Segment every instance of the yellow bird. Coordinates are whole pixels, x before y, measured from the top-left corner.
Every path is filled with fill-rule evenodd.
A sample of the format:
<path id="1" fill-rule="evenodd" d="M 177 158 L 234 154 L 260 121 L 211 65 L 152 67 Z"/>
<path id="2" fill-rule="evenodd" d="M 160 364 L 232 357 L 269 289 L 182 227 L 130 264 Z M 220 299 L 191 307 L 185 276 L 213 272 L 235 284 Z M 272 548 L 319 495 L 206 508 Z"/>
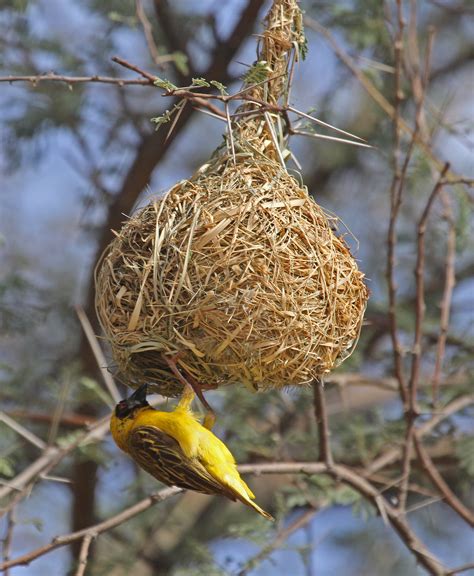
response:
<path id="1" fill-rule="evenodd" d="M 253 500 L 255 496 L 239 475 L 234 457 L 224 443 L 209 430 L 200 424 L 190 408 L 195 394 L 186 387 L 182 398 L 174 412 L 162 412 L 151 407 L 146 400 L 147 384 L 140 387 L 128 398 L 118 403 L 111 418 L 110 427 L 112 435 L 118 447 L 129 455 L 140 467 L 160 481 L 169 486 L 173 485 L 207 494 L 224 496 L 234 501 L 238 500 L 254 509 L 267 519 L 273 520 L 272 516 L 257 505 Z"/>

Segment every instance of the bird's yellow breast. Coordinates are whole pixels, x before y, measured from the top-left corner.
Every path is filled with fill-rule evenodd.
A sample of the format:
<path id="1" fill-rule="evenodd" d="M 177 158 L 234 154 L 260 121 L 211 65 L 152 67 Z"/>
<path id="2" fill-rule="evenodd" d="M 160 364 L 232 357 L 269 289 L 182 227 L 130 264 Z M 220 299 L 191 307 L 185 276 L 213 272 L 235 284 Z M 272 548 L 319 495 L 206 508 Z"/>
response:
<path id="1" fill-rule="evenodd" d="M 133 431 L 141 427 L 148 426 L 155 427 L 177 440 L 186 456 L 191 458 L 197 454 L 198 448 L 204 428 L 198 423 L 195 417 L 190 411 L 176 410 L 173 412 L 164 412 L 158 411 L 150 407 L 136 409 L 129 417 L 120 420 L 114 413 L 111 418 L 110 428 L 113 437 L 116 443 L 123 451 L 128 452 L 128 440 Z"/>

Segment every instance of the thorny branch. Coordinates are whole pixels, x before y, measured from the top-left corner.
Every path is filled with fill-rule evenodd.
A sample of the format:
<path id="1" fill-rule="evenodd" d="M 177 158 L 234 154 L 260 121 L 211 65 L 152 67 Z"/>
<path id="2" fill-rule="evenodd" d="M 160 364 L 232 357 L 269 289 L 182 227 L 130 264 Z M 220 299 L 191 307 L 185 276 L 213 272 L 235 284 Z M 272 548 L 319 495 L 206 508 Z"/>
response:
<path id="1" fill-rule="evenodd" d="M 239 116 L 245 115 L 250 116 L 257 114 L 264 114 L 269 111 L 276 113 L 285 118 L 289 135 L 299 135 L 328 140 L 336 141 L 362 147 L 371 148 L 371 146 L 358 137 L 311 116 L 288 105 L 282 106 L 273 105 L 253 97 L 248 96 L 246 92 L 252 90 L 256 85 L 251 85 L 233 95 L 210 94 L 177 87 L 165 90 L 162 96 L 169 97 L 175 97 L 189 101 L 201 111 L 203 109 L 212 115 L 227 122 L 229 121 L 228 104 L 233 101 L 246 101 L 257 105 L 259 109 L 239 112 Z M 76 77 L 57 75 L 52 73 L 36 76 L 16 76 L 0 77 L 0 82 L 28 82 L 35 86 L 39 83 L 47 80 L 66 83 L 70 85 L 89 82 L 115 84 L 120 86 L 132 84 L 148 86 L 155 86 L 159 78 L 122 58 L 115 56 L 112 61 L 139 74 L 143 78 L 133 79 L 123 79 L 97 76 L 83 77 Z M 288 112 L 292 112 L 298 116 L 306 118 L 312 121 L 316 124 L 321 125 L 351 137 L 351 139 L 347 139 L 294 129 L 289 120 Z M 224 107 L 223 111 L 210 101 L 215 100 L 221 102 Z M 269 82 L 275 78 L 269 78 L 264 82 Z"/>
<path id="2" fill-rule="evenodd" d="M 75 576 L 84 576 L 87 565 L 90 547 L 93 540 L 97 537 L 97 533 L 91 531 L 83 537 L 82 543 L 78 560 L 78 564 Z"/>
<path id="3" fill-rule="evenodd" d="M 446 343 L 447 342 L 451 305 L 455 282 L 456 235 L 456 227 L 450 198 L 445 192 L 440 196 L 444 206 L 444 218 L 448 224 L 447 241 L 445 264 L 445 273 L 443 294 L 441 303 L 440 324 L 439 334 L 437 343 L 435 365 L 432 378 L 432 403 L 435 408 L 438 403 L 438 398 L 441 373 L 445 355 Z"/>
<path id="4" fill-rule="evenodd" d="M 418 433 L 414 433 L 414 443 L 421 464 L 434 485 L 444 498 L 445 502 L 467 522 L 469 523 L 471 527 L 474 527 L 474 515 L 460 500 L 452 491 L 448 485 L 444 480 L 423 445 Z"/>
<path id="5" fill-rule="evenodd" d="M 390 522 L 400 537 L 413 552 L 422 566 L 426 568 L 431 574 L 438 575 L 446 574 L 447 570 L 436 558 L 431 555 L 406 522 L 398 513 L 396 509 L 389 504 L 373 486 L 350 468 L 335 464 L 330 470 L 325 463 L 292 463 L 251 464 L 239 466 L 239 471 L 244 474 L 305 474 L 309 475 L 325 473 L 330 475 L 337 481 L 344 482 L 359 492 L 379 510 L 380 514 Z M 45 545 L 19 557 L 0 564 L 0 570 L 19 565 L 27 565 L 39 557 L 53 550 L 66 545 L 90 535 L 98 535 L 112 529 L 154 505 L 183 491 L 178 488 L 167 488 L 151 495 L 114 516 L 89 528 L 54 538 L 49 544 Z"/>
<path id="6" fill-rule="evenodd" d="M 394 174 L 390 190 L 390 214 L 387 243 L 387 268 L 386 272 L 388 285 L 390 329 L 394 359 L 395 374 L 398 380 L 400 395 L 405 408 L 408 409 L 408 396 L 406 380 L 403 368 L 403 355 L 398 333 L 396 301 L 395 266 L 395 251 L 397 242 L 396 227 L 402 199 L 403 183 L 400 162 L 401 151 L 400 146 L 400 111 L 403 95 L 401 87 L 403 43 L 403 32 L 405 24 L 402 13 L 401 0 L 397 1 L 398 28 L 394 43 L 395 77 L 393 116 L 393 170 Z"/>
<path id="7" fill-rule="evenodd" d="M 144 79 L 137 78 L 129 79 L 113 77 L 107 77 L 95 75 L 91 76 L 74 76 L 60 75 L 52 73 L 47 73 L 42 75 L 13 75 L 0 77 L 0 83 L 13 83 L 24 82 L 29 83 L 34 87 L 43 82 L 55 82 L 64 83 L 70 85 L 88 83 L 96 83 L 111 84 L 121 86 L 137 85 L 140 86 L 149 86 L 153 87 L 153 83 Z"/>

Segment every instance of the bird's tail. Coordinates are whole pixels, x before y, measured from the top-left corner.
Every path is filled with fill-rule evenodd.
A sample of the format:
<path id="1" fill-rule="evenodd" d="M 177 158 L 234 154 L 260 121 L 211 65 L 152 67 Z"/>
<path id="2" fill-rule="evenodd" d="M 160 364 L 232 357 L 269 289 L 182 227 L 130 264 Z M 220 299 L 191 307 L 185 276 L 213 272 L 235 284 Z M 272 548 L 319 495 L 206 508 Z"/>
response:
<path id="1" fill-rule="evenodd" d="M 268 520 L 275 521 L 275 518 L 270 514 L 264 510 L 253 501 L 251 500 L 246 500 L 247 499 L 243 500 L 243 502 L 251 507 Z"/>
<path id="2" fill-rule="evenodd" d="M 232 491 L 235 498 L 239 500 L 243 503 L 251 507 L 260 514 L 267 519 L 273 521 L 275 520 L 273 516 L 264 510 L 254 502 L 255 496 L 251 490 L 240 476 L 236 470 L 238 477 L 231 478 L 227 477 L 228 486 Z"/>

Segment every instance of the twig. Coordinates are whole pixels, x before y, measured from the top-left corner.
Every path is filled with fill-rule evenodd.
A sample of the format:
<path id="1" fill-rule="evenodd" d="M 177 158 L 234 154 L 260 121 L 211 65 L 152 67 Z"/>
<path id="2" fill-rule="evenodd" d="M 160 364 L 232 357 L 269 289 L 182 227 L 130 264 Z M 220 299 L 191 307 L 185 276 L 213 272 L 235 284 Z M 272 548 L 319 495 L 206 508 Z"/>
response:
<path id="1" fill-rule="evenodd" d="M 88 415 L 72 413 L 65 413 L 61 415 L 60 421 L 60 425 L 76 428 L 91 425 L 95 423 L 96 419 Z M 25 419 L 32 422 L 47 423 L 51 423 L 53 418 L 52 414 L 40 412 L 35 412 L 28 410 L 15 409 L 8 412 L 8 415 L 16 418 Z"/>
<path id="2" fill-rule="evenodd" d="M 428 434 L 445 419 L 473 404 L 474 404 L 474 395 L 464 395 L 457 398 L 444 407 L 442 411 L 417 428 L 418 437 L 422 437 Z M 387 450 L 373 460 L 366 470 L 364 476 L 369 477 L 387 466 L 392 464 L 398 460 L 402 454 L 402 449 L 398 446 Z"/>
<path id="3" fill-rule="evenodd" d="M 54 538 L 50 543 L 14 559 L 0 563 L 0 570 L 4 570 L 13 566 L 28 565 L 34 560 L 56 549 L 87 537 L 93 538 L 125 522 L 156 504 L 165 500 L 181 492 L 180 488 L 173 487 L 164 489 L 151 495 L 116 515 L 91 527 L 68 534 Z"/>
<path id="4" fill-rule="evenodd" d="M 296 134 L 333 141 L 337 141 L 368 148 L 372 148 L 372 146 L 363 143 L 363 139 L 359 137 L 320 120 L 288 105 L 282 106 L 275 105 L 246 94 L 245 93 L 257 85 L 252 85 L 241 90 L 235 94 L 227 95 L 217 94 L 197 93 L 187 88 L 178 88 L 166 90 L 163 96 L 174 96 L 180 98 L 191 100 L 195 104 L 207 108 L 214 114 L 225 119 L 229 123 L 228 119 L 229 113 L 227 106 L 229 102 L 239 99 L 257 105 L 261 108 L 260 112 L 264 114 L 269 111 L 282 114 L 286 117 L 287 124 L 289 122 L 287 113 L 290 111 L 300 116 L 308 119 L 318 124 L 355 139 L 360 142 L 340 138 L 294 130 L 289 125 L 289 134 Z M 157 77 L 121 58 L 113 56 L 112 60 L 128 69 L 134 71 L 153 82 L 157 81 Z M 213 99 L 224 103 L 225 107 L 224 112 L 206 100 Z M 247 110 L 244 114 L 253 114 L 256 110 Z M 269 82 L 268 79 L 261 83 Z M 231 134 L 230 128 L 228 133 Z"/>
<path id="5" fill-rule="evenodd" d="M 15 509 L 13 509 L 8 513 L 7 520 L 7 529 L 5 537 L 2 544 L 2 558 L 4 562 L 8 562 L 10 558 L 12 544 L 15 525 Z M 4 574 L 5 576 L 9 576 L 9 570 L 7 569 Z"/>
<path id="6" fill-rule="evenodd" d="M 67 455 L 81 444 L 89 441 L 101 439 L 108 432 L 109 424 L 109 417 L 108 415 L 92 426 L 90 430 L 84 432 L 65 448 L 61 449 L 55 446 L 46 447 L 42 455 L 13 479 L 5 486 L 0 487 L 0 499 L 4 498 L 14 490 L 23 491 L 41 474 L 46 473 Z"/>
<path id="7" fill-rule="evenodd" d="M 424 447 L 417 433 L 415 433 L 414 438 L 415 447 L 420 461 L 425 471 L 431 480 L 433 484 L 438 490 L 443 497 L 444 501 L 464 519 L 472 527 L 474 527 L 474 515 L 459 499 L 452 491 L 448 485 L 444 480 L 434 464 L 430 456 Z"/>
<path id="8" fill-rule="evenodd" d="M 370 96 L 393 121 L 395 117 L 395 108 L 376 87 L 366 74 L 359 69 L 349 55 L 340 45 L 330 31 L 325 28 L 315 20 L 305 15 L 304 22 L 306 27 L 312 29 L 323 36 L 327 41 L 336 55 L 351 72 Z M 431 146 L 427 144 L 421 136 L 417 135 L 415 139 L 418 146 L 422 149 L 424 154 L 434 163 L 438 170 L 442 170 L 443 162 L 438 159 Z M 412 135 L 413 131 L 407 122 L 399 115 L 399 127 L 407 134 Z M 448 181 L 459 181 L 459 176 L 450 171 L 447 176 Z"/>
<path id="9" fill-rule="evenodd" d="M 410 397 L 410 408 L 412 412 L 417 412 L 416 403 L 417 385 L 419 377 L 422 350 L 423 324 L 425 308 L 424 295 L 424 277 L 425 255 L 425 236 L 428 218 L 435 200 L 442 190 L 444 177 L 449 169 L 450 164 L 447 162 L 442 170 L 425 206 L 417 227 L 417 260 L 415 272 L 416 282 L 416 315 L 415 332 L 413 350 L 413 358 L 409 385 Z"/>
<path id="10" fill-rule="evenodd" d="M 339 142 L 361 147 L 368 148 L 374 148 L 371 145 L 346 139 L 336 137 L 332 136 L 309 132 L 299 130 L 295 129 L 291 129 L 290 134 L 294 135 L 298 135 L 315 138 L 315 139 L 319 139 L 332 141 Z"/>
<path id="11" fill-rule="evenodd" d="M 401 514 L 405 514 L 408 494 L 408 488 L 410 480 L 411 468 L 411 463 L 413 456 L 413 441 L 415 432 L 414 425 L 414 414 L 406 412 L 405 416 L 406 420 L 406 428 L 404 440 L 402 447 L 402 472 L 399 490 L 398 504 L 398 508 Z"/>
<path id="12" fill-rule="evenodd" d="M 427 221 L 435 199 L 442 189 L 444 177 L 449 168 L 449 163 L 446 163 L 430 195 L 418 224 L 417 253 L 417 260 L 415 272 L 416 282 L 416 299 L 415 330 L 411 371 L 408 387 L 408 405 L 405 409 L 406 415 L 406 430 L 402 471 L 402 478 L 399 495 L 399 509 L 403 512 L 406 506 L 414 437 L 415 437 L 415 420 L 419 413 L 417 405 L 417 389 L 422 353 L 423 324 L 425 309 L 424 295 L 425 291 L 424 284 L 425 250 L 425 236 Z"/>
<path id="13" fill-rule="evenodd" d="M 69 393 L 71 383 L 71 379 L 70 375 L 67 375 L 62 383 L 58 399 L 56 405 L 55 409 L 52 416 L 51 423 L 48 436 L 48 445 L 54 444 L 57 435 L 62 414 L 63 413 L 67 397 Z"/>
<path id="14" fill-rule="evenodd" d="M 87 565 L 90 547 L 93 540 L 97 537 L 97 533 L 91 531 L 83 537 L 83 539 L 80 552 L 78 560 L 78 566 L 74 576 L 84 576 Z"/>
<path id="15" fill-rule="evenodd" d="M 174 118 L 167 133 L 165 140 L 165 144 L 168 141 L 172 134 L 182 114 L 187 103 L 184 99 L 183 101 L 176 105 L 179 109 Z"/>
<path id="16" fill-rule="evenodd" d="M 146 79 L 148 83 L 153 84 L 157 79 L 157 77 L 133 64 L 132 64 L 126 60 L 121 58 L 117 56 L 112 57 L 112 61 L 124 67 L 137 73 Z"/>
<path id="17" fill-rule="evenodd" d="M 448 229 L 447 246 L 445 262 L 444 285 L 441 307 L 438 342 L 437 340 L 435 365 L 432 377 L 432 400 L 433 406 L 437 405 L 442 368 L 444 360 L 446 344 L 448 333 L 452 297 L 455 284 L 456 233 L 456 228 L 450 199 L 446 192 L 442 192 L 441 197 L 444 207 L 444 212 L 443 216 L 448 224 Z"/>
<path id="18" fill-rule="evenodd" d="M 40 450 L 44 450 L 47 446 L 45 442 L 35 434 L 27 429 L 12 418 L 2 411 L 0 411 L 0 421 L 2 421 L 13 430 L 33 445 L 40 449 Z"/>
<path id="19" fill-rule="evenodd" d="M 330 445 L 330 434 L 325 401 L 323 383 L 321 379 L 316 379 L 313 383 L 313 399 L 314 413 L 318 430 L 319 448 L 319 453 L 318 460 L 325 463 L 330 470 L 334 463 Z"/>
<path id="20" fill-rule="evenodd" d="M 158 68 L 162 69 L 164 61 L 162 56 L 160 56 L 158 49 L 153 37 L 153 33 L 151 24 L 147 16 L 142 4 L 141 0 L 136 0 L 136 13 L 139 20 L 142 26 L 145 38 L 147 44 L 148 50 L 153 61 Z M 165 61 L 169 60 L 169 56 L 167 56 Z"/>
<path id="21" fill-rule="evenodd" d="M 235 147 L 234 142 L 232 127 L 228 104 L 226 101 L 225 106 L 225 115 L 227 126 L 228 138 L 229 146 L 230 144 L 231 153 L 234 165 L 236 165 Z"/>
<path id="22" fill-rule="evenodd" d="M 396 287 L 395 282 L 395 252 L 397 239 L 396 228 L 402 197 L 403 185 L 400 164 L 400 108 L 403 95 L 401 88 L 403 37 L 404 22 L 400 0 L 397 0 L 398 16 L 398 31 L 394 43 L 395 65 L 395 81 L 393 115 L 393 167 L 394 173 L 390 190 L 390 217 L 387 238 L 387 260 L 386 273 L 388 286 L 390 331 L 394 358 L 394 368 L 396 377 L 399 383 L 399 391 L 403 406 L 408 407 L 408 395 L 402 360 L 402 352 L 398 334 Z"/>
<path id="23" fill-rule="evenodd" d="M 398 392 L 398 382 L 396 378 L 392 377 L 378 377 L 362 373 L 341 372 L 328 375 L 325 382 L 326 386 L 334 385 L 342 388 L 349 387 L 365 386 L 377 388 L 390 392 Z M 457 384 L 468 381 L 464 378 L 459 380 L 447 379 L 440 381 L 440 385 L 445 386 L 451 386 L 454 381 Z M 473 347 L 467 342 L 459 341 L 455 338 L 452 343 L 459 346 L 464 346 L 468 352 L 474 352 Z M 430 382 L 421 381 L 419 385 L 429 386 Z M 434 339 L 436 335 L 432 334 L 429 336 Z"/>
<path id="24" fill-rule="evenodd" d="M 446 576 L 454 576 L 454 575 L 474 569 L 474 562 L 470 563 L 468 563 L 457 567 L 447 572 Z"/>
<path id="25" fill-rule="evenodd" d="M 329 474 L 335 479 L 349 485 L 374 504 L 377 509 L 385 516 L 407 547 L 413 552 L 420 564 L 426 568 L 430 574 L 439 575 L 445 575 L 446 570 L 439 560 L 429 552 L 397 510 L 386 501 L 372 485 L 351 469 L 345 466 L 335 464 L 329 469 L 322 463 L 306 465 L 302 464 L 295 464 L 274 463 L 270 464 L 240 466 L 238 471 L 257 473 L 291 473 L 296 471 L 309 474 L 315 474 L 325 472 Z M 325 470 L 320 470 L 322 465 Z"/>
<path id="26" fill-rule="evenodd" d="M 278 157 L 280 164 L 284 167 L 286 166 L 285 162 L 276 133 L 275 132 L 272 120 L 270 115 L 268 111 L 264 111 L 264 117 L 273 145 Z"/>
<path id="27" fill-rule="evenodd" d="M 287 110 L 307 119 L 315 123 L 328 128 L 362 142 L 366 142 L 364 139 L 351 133 L 336 127 L 319 119 L 314 117 L 299 110 L 291 106 L 286 106 Z"/>
<path id="28" fill-rule="evenodd" d="M 449 162 L 443 168 L 431 195 L 428 200 L 417 227 L 417 258 L 415 270 L 416 289 L 415 308 L 415 332 L 412 353 L 411 373 L 408 386 L 409 390 L 409 407 L 410 417 L 412 421 L 418 412 L 417 405 L 417 390 L 422 353 L 423 325 L 425 311 L 424 294 L 425 237 L 426 225 L 434 200 L 442 188 L 442 182 L 449 169 Z M 416 104 L 415 125 L 408 149 L 403 169 L 403 178 L 405 177 L 418 134 L 422 134 L 423 138 L 429 143 L 424 113 L 424 105 L 429 77 L 431 55 L 434 35 L 433 30 L 430 31 L 425 57 L 423 72 L 420 67 L 420 59 L 417 34 L 417 3 L 411 0 L 410 9 L 409 36 L 408 34 L 409 47 L 407 55 L 411 60 L 411 68 L 410 77 L 413 95 Z"/>
<path id="29" fill-rule="evenodd" d="M 285 463 L 253 464 L 239 466 L 239 471 L 244 474 L 248 473 L 257 475 L 264 474 L 314 474 L 327 473 L 337 480 L 349 485 L 374 504 L 387 519 L 405 544 L 412 551 L 421 565 L 434 575 L 446 575 L 446 570 L 439 560 L 430 553 L 395 508 L 390 505 L 370 483 L 353 470 L 345 466 L 335 464 L 329 469 L 325 463 L 296 463 Z M 52 542 L 19 557 L 0 564 L 0 570 L 19 565 L 25 565 L 55 549 L 81 539 L 88 534 L 94 533 L 98 535 L 119 525 L 159 502 L 169 498 L 183 490 L 176 488 L 167 488 L 146 498 L 109 519 L 91 527 L 55 538 Z"/>
<path id="30" fill-rule="evenodd" d="M 107 366 L 107 362 L 95 335 L 92 327 L 86 314 L 81 306 L 76 306 L 75 310 L 95 359 L 102 376 L 107 389 L 115 404 L 120 400 L 120 395 L 114 380 L 108 371 Z"/>
<path id="31" fill-rule="evenodd" d="M 153 86 L 152 82 L 138 78 L 130 79 L 111 77 L 105 77 L 96 75 L 80 77 L 76 76 L 67 76 L 50 73 L 39 75 L 13 75 L 0 77 L 0 83 L 8 83 L 25 82 L 33 84 L 35 86 L 45 81 L 65 83 L 69 85 L 88 83 L 98 83 L 111 84 L 121 86 L 133 85 L 148 86 Z"/>

